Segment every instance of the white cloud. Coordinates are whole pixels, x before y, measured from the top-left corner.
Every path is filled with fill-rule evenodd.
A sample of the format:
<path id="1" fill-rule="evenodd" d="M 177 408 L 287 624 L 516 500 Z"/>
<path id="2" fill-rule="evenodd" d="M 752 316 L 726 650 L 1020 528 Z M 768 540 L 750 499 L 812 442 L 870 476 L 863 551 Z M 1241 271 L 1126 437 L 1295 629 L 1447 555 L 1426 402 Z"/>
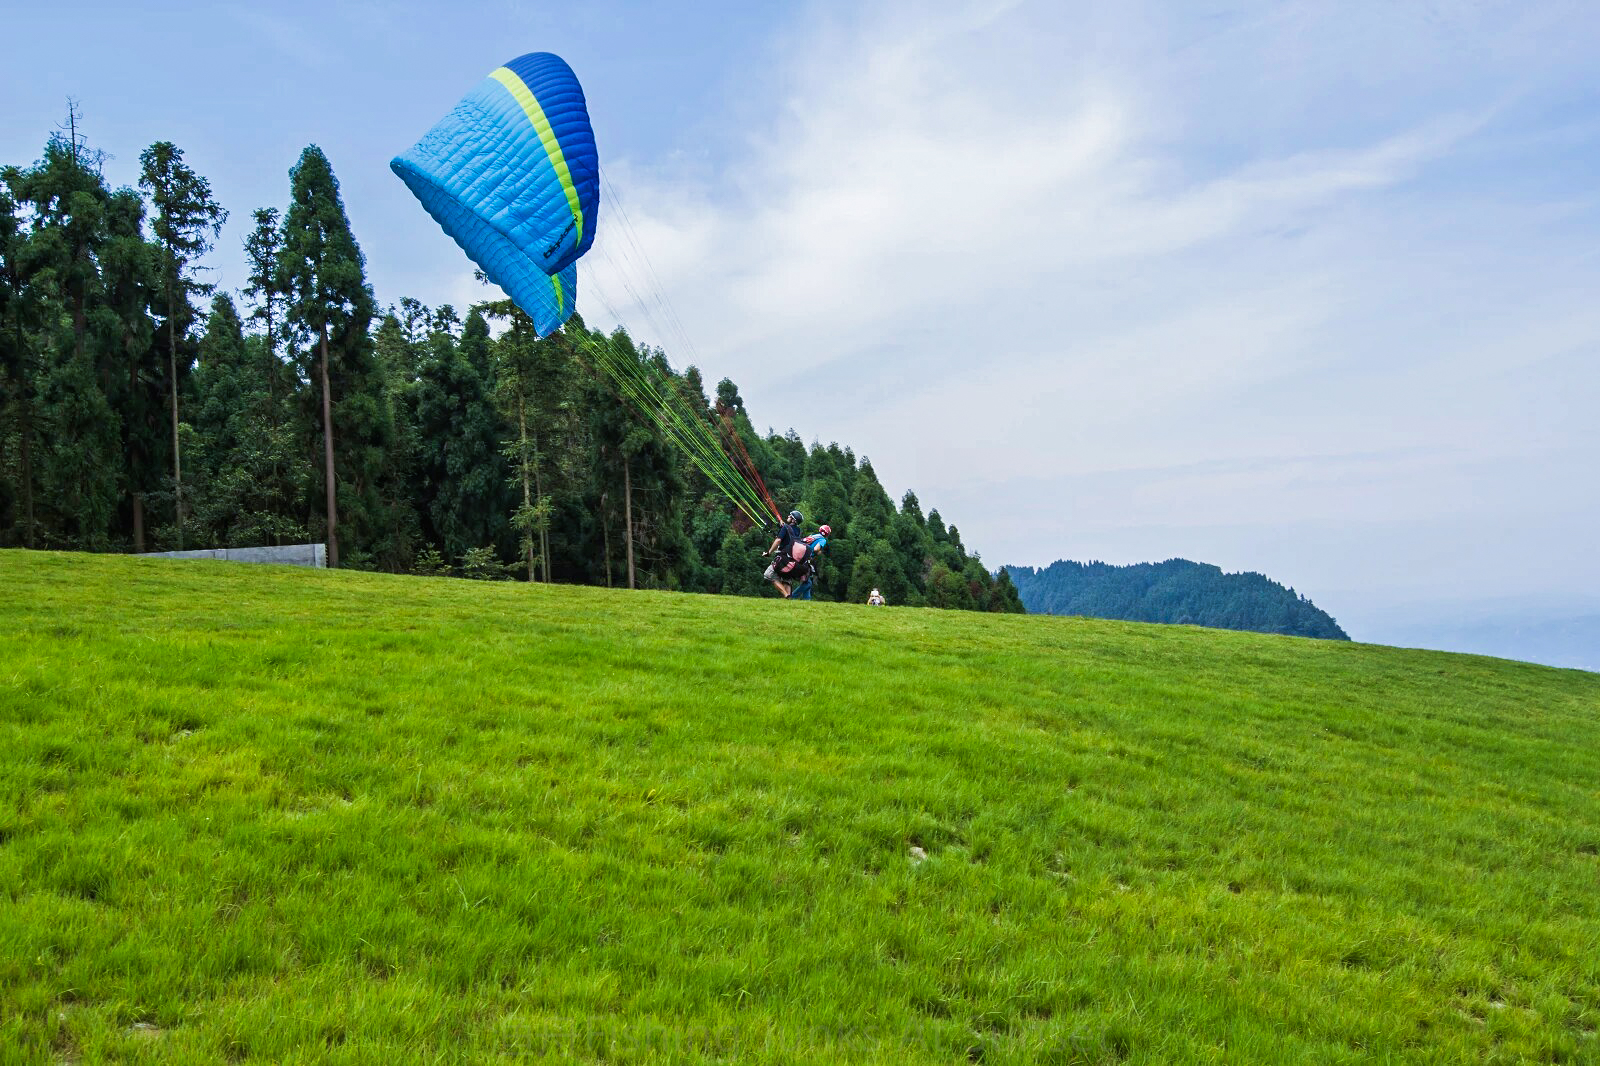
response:
<path id="1" fill-rule="evenodd" d="M 1270 572 L 1380 603 L 1480 580 L 1508 593 L 1600 580 L 1572 521 L 1600 522 L 1600 501 L 1569 482 L 1600 456 L 1593 418 L 1600 317 L 1592 308 L 1600 266 L 1591 253 L 1600 215 L 1584 187 L 1552 187 L 1527 154 L 1542 135 L 1556 151 L 1595 145 L 1596 131 L 1580 124 L 1537 135 L 1507 116 L 1559 91 L 1600 49 L 1547 8 L 1491 5 L 1417 13 L 1301 3 L 1242 6 L 1206 25 L 1148 6 L 982 5 L 925 19 L 915 7 L 885 6 L 789 41 L 792 61 L 771 77 L 768 118 L 710 180 L 617 159 L 609 173 L 708 374 L 734 376 L 757 416 L 870 454 L 881 477 L 944 509 L 992 562 L 1162 550 Z M 618 312 L 684 363 L 684 343 L 642 283 L 630 294 L 619 278 L 638 258 L 613 216 L 588 274 Z M 1537 560 L 1483 573 L 1506 550 Z"/>
<path id="2" fill-rule="evenodd" d="M 1158 123 L 1145 113 L 1154 105 L 1118 88 L 1124 77 L 1062 76 L 1066 62 L 1030 94 L 1018 81 L 1038 71 L 1007 71 L 1002 57 L 964 69 L 975 26 L 990 28 L 1010 7 L 923 25 L 914 33 L 880 25 L 807 45 L 790 80 L 796 87 L 771 127 L 715 186 L 667 182 L 626 161 L 611 166 L 633 207 L 627 217 L 667 283 L 669 294 L 711 354 L 730 361 L 753 388 L 786 384 L 785 357 L 815 361 L 819 350 L 847 359 L 927 319 L 975 321 L 991 308 L 1055 284 L 1112 285 L 1154 262 L 1226 236 L 1294 226 L 1303 215 L 1349 194 L 1396 184 L 1471 129 L 1453 116 L 1352 150 L 1315 150 L 1249 162 L 1215 177 L 1194 182 L 1141 138 Z M 619 278 L 633 252 L 615 224 L 602 234 L 593 279 L 613 307 L 629 318 L 651 308 L 634 306 Z"/>

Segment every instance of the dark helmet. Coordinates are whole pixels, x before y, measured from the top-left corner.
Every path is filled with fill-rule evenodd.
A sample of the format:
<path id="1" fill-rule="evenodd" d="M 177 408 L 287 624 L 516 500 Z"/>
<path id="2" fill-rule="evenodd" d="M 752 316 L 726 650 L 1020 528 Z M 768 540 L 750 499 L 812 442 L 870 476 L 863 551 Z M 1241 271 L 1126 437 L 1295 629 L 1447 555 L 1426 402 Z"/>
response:
<path id="1" fill-rule="evenodd" d="M 787 521 L 797 525 L 803 521 L 803 515 L 797 510 L 792 510 L 787 517 Z"/>

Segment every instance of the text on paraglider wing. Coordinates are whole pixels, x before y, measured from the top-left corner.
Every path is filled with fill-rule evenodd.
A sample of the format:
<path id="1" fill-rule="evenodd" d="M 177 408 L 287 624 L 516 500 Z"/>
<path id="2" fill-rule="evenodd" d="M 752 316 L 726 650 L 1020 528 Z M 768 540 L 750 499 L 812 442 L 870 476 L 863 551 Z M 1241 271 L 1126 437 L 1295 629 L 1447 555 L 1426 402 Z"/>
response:
<path id="1" fill-rule="evenodd" d="M 543 257 L 548 260 L 559 251 L 564 241 L 573 230 L 576 224 L 575 218 L 566 225 L 566 226 L 555 240 L 544 249 Z"/>

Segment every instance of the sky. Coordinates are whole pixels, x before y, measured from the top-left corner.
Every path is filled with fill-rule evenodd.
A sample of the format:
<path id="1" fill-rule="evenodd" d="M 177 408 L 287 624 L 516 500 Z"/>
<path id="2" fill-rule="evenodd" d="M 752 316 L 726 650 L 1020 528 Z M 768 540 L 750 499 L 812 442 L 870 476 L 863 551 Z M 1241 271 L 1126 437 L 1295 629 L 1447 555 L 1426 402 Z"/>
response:
<path id="1" fill-rule="evenodd" d="M 0 162 L 31 162 L 74 98 L 113 184 L 133 183 L 142 147 L 172 139 L 233 214 L 210 261 L 221 286 L 238 288 L 251 209 L 285 204 L 289 169 L 308 142 L 329 154 L 380 302 L 469 303 L 484 296 L 466 261 L 387 167 L 491 68 L 526 50 L 560 53 L 583 80 L 606 176 L 596 248 L 581 265 L 579 307 L 593 326 L 619 322 L 711 379 L 734 378 L 758 424 L 852 446 L 896 496 L 911 488 L 993 566 L 1071 559 L 1127 563 L 1182 557 L 1268 574 L 1326 608 L 1356 640 L 1474 651 L 1600 669 L 1600 13 L 1591 2 L 1116 2 L 460 3 L 76 4 L 70 30 L 43 4 L 6 13 L 15 47 L 0 70 Z"/>

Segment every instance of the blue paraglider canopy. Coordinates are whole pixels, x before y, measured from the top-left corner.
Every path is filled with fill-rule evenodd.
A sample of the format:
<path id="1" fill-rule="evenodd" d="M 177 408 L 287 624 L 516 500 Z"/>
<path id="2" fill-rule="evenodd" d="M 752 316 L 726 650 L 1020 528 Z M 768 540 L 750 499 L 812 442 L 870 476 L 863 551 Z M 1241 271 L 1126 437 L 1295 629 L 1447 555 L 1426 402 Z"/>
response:
<path id="1" fill-rule="evenodd" d="M 554 54 L 532 53 L 513 60 L 491 73 L 411 148 L 391 161 L 391 166 L 437 222 L 496 285 L 533 319 L 541 337 L 555 331 L 572 313 L 576 299 L 576 260 L 592 246 L 596 231 L 600 183 L 598 156 L 582 88 L 568 65 Z"/>

